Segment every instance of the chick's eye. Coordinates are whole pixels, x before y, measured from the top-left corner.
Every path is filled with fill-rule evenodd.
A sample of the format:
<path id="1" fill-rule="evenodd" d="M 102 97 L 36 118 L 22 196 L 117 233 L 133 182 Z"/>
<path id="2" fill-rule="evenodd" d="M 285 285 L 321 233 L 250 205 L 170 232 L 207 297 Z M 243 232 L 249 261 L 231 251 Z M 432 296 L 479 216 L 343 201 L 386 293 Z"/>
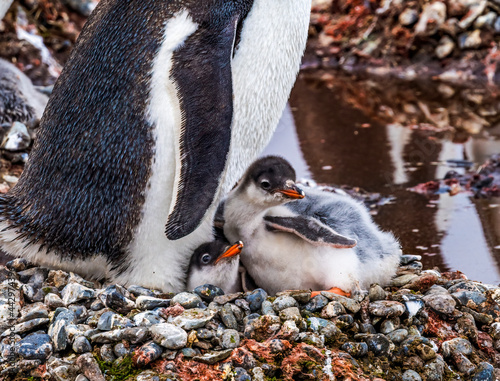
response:
<path id="1" fill-rule="evenodd" d="M 202 263 L 207 264 L 210 262 L 211 256 L 208 254 L 204 254 L 201 258 Z"/>
<path id="2" fill-rule="evenodd" d="M 270 185 L 269 181 L 265 180 L 262 180 L 260 184 L 262 188 L 267 190 L 268 189 L 270 188 L 271 184 Z"/>

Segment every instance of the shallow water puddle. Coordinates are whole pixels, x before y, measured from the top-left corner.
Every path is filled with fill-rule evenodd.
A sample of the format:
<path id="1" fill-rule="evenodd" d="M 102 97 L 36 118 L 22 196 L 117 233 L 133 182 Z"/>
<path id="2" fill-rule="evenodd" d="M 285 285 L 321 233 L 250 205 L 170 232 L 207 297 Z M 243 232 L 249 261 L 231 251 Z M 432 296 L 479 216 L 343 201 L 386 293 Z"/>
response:
<path id="1" fill-rule="evenodd" d="M 401 121 L 402 116 L 391 110 L 397 108 L 411 112 L 417 112 L 393 95 L 398 106 L 382 104 L 362 88 L 355 95 L 356 82 L 349 84 L 350 94 L 340 90 L 331 82 L 325 84 L 300 76 L 292 93 L 289 106 L 286 110 L 273 138 L 263 154 L 279 154 L 288 159 L 296 169 L 298 178 L 311 178 L 319 183 L 360 187 L 367 191 L 395 197 L 394 201 L 380 208 L 374 218 L 385 229 L 393 231 L 399 238 L 405 253 L 423 255 L 424 268 L 438 267 L 441 271 L 462 270 L 469 278 L 493 284 L 500 283 L 500 199 L 474 200 L 468 192 L 451 196 L 446 193 L 432 199 L 424 195 L 406 190 L 420 183 L 442 178 L 450 169 L 465 174 L 468 161 L 474 163 L 472 169 L 491 155 L 500 152 L 500 140 L 488 136 L 469 138 L 463 134 L 449 132 L 444 123 L 438 129 L 415 118 L 421 128 L 410 128 L 408 120 Z M 439 110 L 439 97 L 433 94 L 432 107 L 425 104 L 425 97 L 408 104 L 417 104 L 429 117 L 430 111 Z M 380 112 L 373 113 L 373 107 L 393 116 L 388 121 L 380 117 Z M 448 98 L 442 105 L 450 110 L 454 107 Z M 372 107 L 359 107 L 360 99 Z"/>

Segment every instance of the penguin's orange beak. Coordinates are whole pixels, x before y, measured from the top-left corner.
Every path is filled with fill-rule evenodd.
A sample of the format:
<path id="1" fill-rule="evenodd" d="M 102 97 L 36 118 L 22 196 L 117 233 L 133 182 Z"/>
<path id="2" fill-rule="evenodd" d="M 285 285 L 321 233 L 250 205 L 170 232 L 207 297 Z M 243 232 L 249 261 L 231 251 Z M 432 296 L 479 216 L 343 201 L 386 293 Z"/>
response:
<path id="1" fill-rule="evenodd" d="M 229 258 L 240 254 L 244 245 L 242 241 L 238 241 L 230 247 L 218 258 L 217 257 L 216 261 L 213 263 L 216 264 L 221 260 L 224 258 Z"/>
<path id="2" fill-rule="evenodd" d="M 286 189 L 282 189 L 277 191 L 289 198 L 294 199 L 302 199 L 306 196 L 303 190 L 297 186 L 296 185 L 292 185 L 292 186 Z"/>

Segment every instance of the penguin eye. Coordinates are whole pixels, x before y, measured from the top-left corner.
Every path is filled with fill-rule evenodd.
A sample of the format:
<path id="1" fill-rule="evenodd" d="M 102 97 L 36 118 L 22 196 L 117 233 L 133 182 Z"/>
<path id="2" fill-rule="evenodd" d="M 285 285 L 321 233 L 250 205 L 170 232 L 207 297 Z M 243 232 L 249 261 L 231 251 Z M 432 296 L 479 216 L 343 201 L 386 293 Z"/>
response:
<path id="1" fill-rule="evenodd" d="M 266 180 L 262 180 L 260 184 L 263 189 L 268 190 L 271 186 L 271 184 Z"/>
<path id="2" fill-rule="evenodd" d="M 204 264 L 208 264 L 210 262 L 211 256 L 207 253 L 205 253 L 201 258 L 202 263 Z"/>

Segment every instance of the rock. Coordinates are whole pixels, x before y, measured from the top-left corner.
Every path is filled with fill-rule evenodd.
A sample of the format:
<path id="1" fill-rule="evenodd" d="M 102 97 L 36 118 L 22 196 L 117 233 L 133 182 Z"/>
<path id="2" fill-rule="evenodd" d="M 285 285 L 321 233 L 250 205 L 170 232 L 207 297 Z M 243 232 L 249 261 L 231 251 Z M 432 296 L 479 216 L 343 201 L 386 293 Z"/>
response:
<path id="1" fill-rule="evenodd" d="M 23 323 L 17 324 L 13 327 L 9 329 L 2 334 L 2 337 L 10 335 L 12 332 L 17 333 L 23 333 L 28 332 L 34 329 L 44 325 L 48 324 L 50 320 L 47 318 L 40 318 L 36 319 L 33 319 Z"/>
<path id="2" fill-rule="evenodd" d="M 481 362 L 477 368 L 477 369 L 471 380 L 474 381 L 491 381 L 495 380 L 495 378 L 494 369 L 492 365 L 486 362 Z"/>
<path id="3" fill-rule="evenodd" d="M 59 289 L 60 289 L 64 288 L 67 284 L 69 279 L 69 275 L 67 272 L 60 270 L 50 270 L 48 274 L 47 281 L 47 283 Z"/>
<path id="4" fill-rule="evenodd" d="M 344 306 L 339 302 L 335 301 L 328 303 L 323 309 L 321 313 L 322 318 L 332 318 L 346 313 Z"/>
<path id="5" fill-rule="evenodd" d="M 114 310 L 121 314 L 126 314 L 132 310 L 135 306 L 135 303 L 126 297 L 124 294 L 126 291 L 124 288 L 118 285 L 111 285 L 102 291 L 98 296 L 101 301 L 105 306 Z"/>
<path id="6" fill-rule="evenodd" d="M 443 36 L 439 42 L 438 46 L 436 47 L 435 52 L 436 56 L 440 59 L 447 57 L 452 53 L 455 48 L 455 43 L 451 38 L 447 36 Z"/>
<path id="7" fill-rule="evenodd" d="M 135 381 L 160 381 L 160 377 L 153 371 L 149 370 L 142 372 L 136 376 L 136 377 Z"/>
<path id="8" fill-rule="evenodd" d="M 367 355 L 368 351 L 368 346 L 366 343 L 362 342 L 347 342 L 341 346 L 341 349 L 345 351 L 354 357 L 363 357 Z"/>
<path id="9" fill-rule="evenodd" d="M 152 291 L 144 287 L 136 285 L 130 285 L 127 290 L 133 295 L 136 297 L 141 296 L 148 296 L 153 297 L 156 295 Z"/>
<path id="10" fill-rule="evenodd" d="M 164 299 L 148 296 L 139 296 L 136 300 L 136 305 L 138 309 L 145 310 L 152 310 L 159 307 L 168 307 L 170 304 L 170 300 L 166 299 Z"/>
<path id="11" fill-rule="evenodd" d="M 394 348 L 394 344 L 389 341 L 383 334 L 376 334 L 372 335 L 368 335 L 365 341 L 368 346 L 368 349 L 376 356 L 387 356 L 391 353 Z"/>
<path id="12" fill-rule="evenodd" d="M 22 258 L 16 258 L 11 261 L 8 262 L 4 265 L 10 270 L 11 270 L 19 272 L 24 270 L 28 267 L 29 263 L 26 259 Z"/>
<path id="13" fill-rule="evenodd" d="M 276 313 L 274 310 L 273 305 L 270 301 L 266 300 L 262 303 L 261 310 L 263 315 L 276 315 Z"/>
<path id="14" fill-rule="evenodd" d="M 322 309 L 329 303 L 329 299 L 322 295 L 318 295 L 314 297 L 305 305 L 304 309 L 311 312 L 316 312 Z"/>
<path id="15" fill-rule="evenodd" d="M 234 329 L 238 329 L 238 324 L 235 316 L 234 315 L 230 304 L 226 304 L 222 309 L 219 314 L 222 321 L 227 328 Z"/>
<path id="16" fill-rule="evenodd" d="M 360 304 L 356 301 L 350 298 L 345 297 L 334 293 L 323 291 L 322 290 L 321 295 L 322 295 L 329 299 L 329 300 L 338 302 L 346 309 L 353 313 L 357 313 L 360 309 L 361 308 Z"/>
<path id="17" fill-rule="evenodd" d="M 84 375 L 80 374 L 76 377 L 75 381 L 89 381 L 88 378 L 87 379 Z"/>
<path id="18" fill-rule="evenodd" d="M 106 381 L 94 357 L 90 353 L 86 353 L 79 356 L 76 362 L 80 369 L 83 373 L 89 380 L 96 381 Z"/>
<path id="19" fill-rule="evenodd" d="M 251 320 L 246 324 L 244 332 L 245 337 L 253 339 L 260 341 L 264 340 L 270 337 L 280 330 L 281 324 L 280 317 L 268 315 L 263 315 Z"/>
<path id="20" fill-rule="evenodd" d="M 263 289 L 259 288 L 250 293 L 246 298 L 247 301 L 252 312 L 260 310 L 263 302 L 267 297 L 267 294 Z"/>
<path id="21" fill-rule="evenodd" d="M 409 369 L 404 372 L 402 377 L 402 381 L 421 381 L 422 379 L 418 373 L 413 370 Z"/>
<path id="22" fill-rule="evenodd" d="M 95 291 L 80 284 L 76 283 L 70 283 L 64 287 L 64 288 L 61 292 L 63 302 L 67 305 L 74 303 L 81 300 L 87 300 L 95 298 Z"/>
<path id="23" fill-rule="evenodd" d="M 239 292 L 238 293 L 228 294 L 220 296 L 217 296 L 212 300 L 216 303 L 220 305 L 224 305 L 224 304 L 232 302 L 236 300 L 237 299 L 242 297 L 243 293 Z"/>
<path id="24" fill-rule="evenodd" d="M 75 339 L 72 346 L 73 351 L 80 354 L 92 351 L 92 347 L 88 339 L 83 336 L 80 336 L 76 338 Z"/>
<path id="25" fill-rule="evenodd" d="M 477 17 L 476 21 L 474 23 L 474 28 L 476 29 L 480 29 L 484 27 L 493 27 L 497 17 L 496 13 L 492 11 L 490 11 L 484 15 Z"/>
<path id="26" fill-rule="evenodd" d="M 406 339 L 408 335 L 408 331 L 406 329 L 402 328 L 393 331 L 387 334 L 387 338 L 393 342 L 395 343 L 399 343 Z"/>
<path id="27" fill-rule="evenodd" d="M 202 299 L 197 295 L 192 293 L 186 292 L 181 292 L 173 297 L 169 303 L 173 306 L 177 304 L 181 305 L 184 309 L 198 308 L 203 305 L 202 304 Z"/>
<path id="28" fill-rule="evenodd" d="M 400 324 L 400 322 L 399 318 L 391 318 L 393 319 L 388 319 L 383 321 L 380 326 L 380 332 L 384 334 L 388 334 L 388 333 L 392 332 L 398 328 Z"/>
<path id="29" fill-rule="evenodd" d="M 291 320 L 297 322 L 295 323 L 299 323 L 302 319 L 300 312 L 300 310 L 296 307 L 289 307 L 280 311 L 279 316 L 282 321 L 286 321 Z"/>
<path id="30" fill-rule="evenodd" d="M 18 343 L 18 347 L 17 351 L 18 355 L 24 359 L 33 360 L 41 360 L 44 362 L 48 359 L 51 354 L 53 349 L 49 335 L 35 333 L 27 336 Z"/>
<path id="31" fill-rule="evenodd" d="M 287 340 L 291 342 L 295 342 L 298 338 L 300 331 L 296 324 L 294 320 L 288 320 L 283 323 L 279 332 L 276 336 L 282 339 Z"/>
<path id="32" fill-rule="evenodd" d="M 409 8 L 406 8 L 399 16 L 399 21 L 401 25 L 406 26 L 410 26 L 414 24 L 418 21 L 419 17 L 419 14 L 417 10 Z"/>
<path id="33" fill-rule="evenodd" d="M 472 352 L 472 347 L 471 343 L 467 340 L 462 338 L 455 338 L 450 340 L 449 340 L 442 343 L 441 350 L 442 355 L 446 358 L 452 356 L 453 354 L 457 354 L 470 355 Z"/>
<path id="34" fill-rule="evenodd" d="M 388 318 L 401 316 L 405 311 L 405 306 L 399 302 L 391 301 L 377 301 L 369 304 L 369 312 L 373 315 Z"/>
<path id="35" fill-rule="evenodd" d="M 470 5 L 469 9 L 466 15 L 458 24 L 458 26 L 462 29 L 466 29 L 483 13 L 485 9 L 487 4 L 487 0 L 479 0 Z"/>
<path id="36" fill-rule="evenodd" d="M 124 342 L 116 344 L 113 348 L 113 351 L 116 356 L 118 358 L 127 356 L 130 352 L 129 348 L 123 343 Z"/>
<path id="37" fill-rule="evenodd" d="M 445 364 L 443 360 L 439 357 L 436 358 L 436 359 L 425 364 L 423 371 L 423 378 L 427 381 L 439 381 L 443 379 L 443 376 L 445 368 Z"/>
<path id="38" fill-rule="evenodd" d="M 459 47 L 462 49 L 474 49 L 479 47 L 482 43 L 481 36 L 480 37 L 481 31 L 478 29 L 471 32 L 464 33 L 460 35 L 459 35 L 458 39 Z"/>
<path id="39" fill-rule="evenodd" d="M 63 3 L 79 13 L 83 16 L 88 17 L 95 8 L 97 4 L 97 1 L 93 0 L 62 0 Z"/>
<path id="40" fill-rule="evenodd" d="M 54 317 L 52 322 L 49 327 L 48 333 L 52 341 L 53 345 L 54 351 L 60 351 L 65 350 L 68 344 L 68 340 L 66 332 L 66 326 L 70 325 L 75 323 L 76 318 L 73 312 L 65 308 L 58 308 L 54 313 Z"/>
<path id="41" fill-rule="evenodd" d="M 499 34 L 500 32 L 500 17 L 497 17 L 494 24 L 494 29 L 497 34 Z"/>
<path id="42" fill-rule="evenodd" d="M 478 292 L 470 291 L 458 291 L 460 292 L 455 292 L 451 294 L 462 306 L 466 306 L 472 309 L 477 310 L 479 305 L 487 301 L 487 298 L 482 294 Z"/>
<path id="43" fill-rule="evenodd" d="M 446 20 L 446 5 L 438 0 L 434 2 L 425 4 L 422 11 L 420 15 L 419 21 L 415 27 L 415 35 L 433 35 Z"/>
<path id="44" fill-rule="evenodd" d="M 234 348 L 238 347 L 240 343 L 240 339 L 238 331 L 233 329 L 226 329 L 222 335 L 222 347 L 226 349 Z"/>
<path id="45" fill-rule="evenodd" d="M 20 290 L 8 285 L 4 283 L 0 285 L 0 323 L 8 323 L 10 320 L 17 319 L 20 313 L 21 309 L 21 294 Z M 14 284 L 16 282 L 11 282 Z"/>
<path id="46" fill-rule="evenodd" d="M 184 348 L 180 351 L 185 358 L 192 358 L 198 355 L 200 355 L 200 352 L 191 348 Z"/>
<path id="47" fill-rule="evenodd" d="M 375 284 L 370 287 L 369 292 L 369 298 L 371 302 L 382 300 L 386 300 L 386 293 L 382 287 L 377 284 Z"/>
<path id="48" fill-rule="evenodd" d="M 146 311 L 138 314 L 133 317 L 133 322 L 134 320 L 135 325 L 140 326 L 148 327 L 155 324 L 164 323 L 165 321 L 163 318 L 159 317 L 157 313 L 150 311 Z"/>
<path id="49" fill-rule="evenodd" d="M 167 323 L 160 323 L 162 324 L 157 324 L 150 327 L 149 330 L 155 343 L 159 344 L 164 347 L 168 349 L 179 349 L 186 346 L 187 342 L 187 332 L 173 324 Z"/>
<path id="50" fill-rule="evenodd" d="M 154 342 L 151 341 L 146 343 L 136 350 L 134 354 L 133 359 L 134 363 L 139 367 L 144 367 L 151 363 L 159 358 L 163 352 L 163 348 Z"/>
<path id="51" fill-rule="evenodd" d="M 452 314 L 455 308 L 456 303 L 452 296 L 447 293 L 440 293 L 436 294 L 430 294 L 426 295 L 423 299 L 426 305 L 433 309 L 435 311 L 439 313 L 447 315 Z"/>
<path id="52" fill-rule="evenodd" d="M 453 359 L 453 360 L 459 372 L 469 375 L 474 372 L 476 368 L 474 365 L 467 357 L 460 353 L 452 355 Z"/>
<path id="53" fill-rule="evenodd" d="M 47 307 L 42 303 L 37 303 L 27 305 L 21 309 L 21 316 L 18 320 L 19 323 L 25 322 L 33 319 L 42 318 L 49 318 L 49 311 Z"/>
<path id="54" fill-rule="evenodd" d="M 235 375 L 234 376 L 234 381 L 251 381 L 252 379 L 251 377 L 245 369 L 240 367 L 236 367 L 234 370 Z"/>
<path id="55" fill-rule="evenodd" d="M 413 280 L 418 278 L 418 276 L 414 274 L 406 274 L 394 278 L 391 282 L 391 285 L 397 287 L 401 287 L 409 283 Z"/>
<path id="56" fill-rule="evenodd" d="M 193 309 L 186 310 L 179 315 L 175 317 L 169 317 L 168 322 L 186 330 L 190 330 L 204 327 L 208 321 L 209 322 L 214 317 L 215 313 L 213 311 L 198 309 L 200 308 L 191 308 Z"/>
<path id="57" fill-rule="evenodd" d="M 199 286 L 194 289 L 194 293 L 201 297 L 201 299 L 207 302 L 212 302 L 216 296 L 220 296 L 224 295 L 224 291 L 219 287 L 212 285 L 208 284 L 204 284 L 206 285 Z"/>
<path id="58" fill-rule="evenodd" d="M 18 151 L 27 149 L 31 143 L 31 138 L 27 128 L 23 123 L 17 122 L 13 122 L 10 128 L 7 132 L 0 146 L 0 148 L 9 151 Z"/>
<path id="59" fill-rule="evenodd" d="M 277 312 L 279 312 L 287 308 L 292 307 L 297 307 L 299 306 L 297 302 L 293 297 L 289 296 L 280 296 L 276 298 L 272 304 L 273 305 L 273 309 Z"/>
<path id="60" fill-rule="evenodd" d="M 228 350 L 216 351 L 208 352 L 200 356 L 196 356 L 192 359 L 206 364 L 212 365 L 220 361 L 224 360 L 230 356 L 233 350 L 231 349 L 226 349 Z"/>
<path id="61" fill-rule="evenodd" d="M 311 298 L 311 292 L 308 290 L 287 290 L 289 291 L 284 291 L 276 293 L 276 297 L 285 296 L 289 296 L 294 298 L 297 302 L 301 304 L 305 304 L 309 302 Z"/>

